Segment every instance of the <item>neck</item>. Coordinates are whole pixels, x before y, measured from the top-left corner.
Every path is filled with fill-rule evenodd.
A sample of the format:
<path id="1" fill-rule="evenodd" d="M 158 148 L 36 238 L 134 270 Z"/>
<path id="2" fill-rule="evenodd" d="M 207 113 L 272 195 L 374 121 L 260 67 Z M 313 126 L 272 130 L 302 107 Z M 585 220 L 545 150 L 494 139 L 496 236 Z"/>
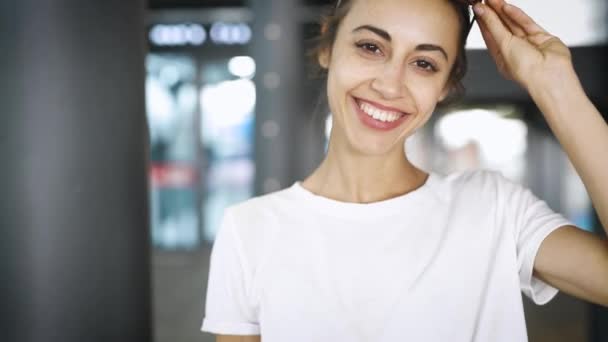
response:
<path id="1" fill-rule="evenodd" d="M 424 184 L 427 178 L 427 174 L 417 168 L 409 162 L 402 148 L 396 150 L 384 155 L 367 155 L 351 151 L 347 153 L 334 147 L 330 144 L 327 156 L 320 165 L 306 180 L 302 182 L 302 186 L 315 194 L 343 202 L 366 203 L 381 201 L 405 194 L 418 188 Z"/>

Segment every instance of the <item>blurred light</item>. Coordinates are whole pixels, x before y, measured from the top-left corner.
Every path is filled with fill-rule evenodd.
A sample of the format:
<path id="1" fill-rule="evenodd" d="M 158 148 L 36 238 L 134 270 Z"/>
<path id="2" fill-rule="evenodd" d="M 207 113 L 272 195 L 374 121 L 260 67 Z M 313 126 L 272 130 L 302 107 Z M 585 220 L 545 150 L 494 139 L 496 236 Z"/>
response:
<path id="1" fill-rule="evenodd" d="M 202 26 L 198 25 L 191 25 L 190 29 L 185 31 L 186 39 L 193 45 L 201 45 L 205 42 L 206 38 L 206 32 Z"/>
<path id="2" fill-rule="evenodd" d="M 272 41 L 276 41 L 280 39 L 281 33 L 281 29 L 280 25 L 273 23 L 269 23 L 271 24 L 266 25 L 264 31 L 264 35 L 266 39 Z"/>
<path id="3" fill-rule="evenodd" d="M 161 46 L 175 46 L 192 45 L 196 46 L 201 45 L 206 41 L 206 32 L 202 26 L 198 24 L 181 24 L 169 25 L 159 24 L 152 27 L 149 33 L 149 39 L 154 45 Z"/>
<path id="4" fill-rule="evenodd" d="M 201 104 L 204 117 L 209 123 L 216 127 L 224 127 L 240 125 L 251 115 L 254 109 L 256 101 L 256 92 L 254 83 L 250 80 L 246 79 L 240 79 L 238 80 L 221 82 L 215 85 L 209 85 L 202 88 L 201 93 Z"/>
<path id="5" fill-rule="evenodd" d="M 475 142 L 479 145 L 483 158 L 490 163 L 499 164 L 509 161 L 525 152 L 527 147 L 527 127 L 521 120 L 502 118 L 500 114 L 493 111 L 478 109 L 452 112 L 441 118 L 436 127 L 436 134 L 449 149 L 459 149 L 471 142 Z"/>
<path id="6" fill-rule="evenodd" d="M 245 78 L 251 78 L 255 75 L 256 65 L 254 59 L 248 56 L 238 56 L 230 59 L 228 63 L 228 68 L 230 72 L 234 75 L 238 77 Z"/>
<path id="7" fill-rule="evenodd" d="M 280 131 L 280 126 L 276 121 L 272 120 L 266 120 L 262 125 L 261 130 L 263 137 L 271 139 L 277 137 Z"/>
<path id="8" fill-rule="evenodd" d="M 212 41 L 217 44 L 221 44 L 232 45 L 239 44 L 243 45 L 249 43 L 251 39 L 252 35 L 251 28 L 247 24 L 241 23 L 233 23 L 215 22 L 211 27 L 210 32 L 210 36 Z"/>
<path id="9" fill-rule="evenodd" d="M 268 89 L 277 89 L 280 85 L 281 81 L 280 76 L 277 72 L 266 72 L 268 73 L 264 74 L 263 81 L 264 86 Z"/>

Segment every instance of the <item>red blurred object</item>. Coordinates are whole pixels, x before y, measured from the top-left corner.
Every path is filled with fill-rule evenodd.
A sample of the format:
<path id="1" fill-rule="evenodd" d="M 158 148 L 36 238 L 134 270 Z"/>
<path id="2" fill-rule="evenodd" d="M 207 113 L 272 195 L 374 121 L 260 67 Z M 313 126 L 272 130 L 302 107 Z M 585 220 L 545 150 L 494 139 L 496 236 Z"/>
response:
<path id="1" fill-rule="evenodd" d="M 149 173 L 150 182 L 153 187 L 168 188 L 166 187 L 175 188 L 187 188 L 195 186 L 197 184 L 199 177 L 197 170 L 194 166 L 186 164 L 163 163 L 161 164 L 152 164 Z"/>

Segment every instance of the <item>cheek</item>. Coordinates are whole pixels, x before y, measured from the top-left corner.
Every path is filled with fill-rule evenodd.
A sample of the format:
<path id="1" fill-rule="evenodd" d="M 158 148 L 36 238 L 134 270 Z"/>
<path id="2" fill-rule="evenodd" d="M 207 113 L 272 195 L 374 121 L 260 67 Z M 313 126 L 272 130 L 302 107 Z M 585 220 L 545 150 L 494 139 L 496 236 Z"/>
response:
<path id="1" fill-rule="evenodd" d="M 338 63 L 331 65 L 328 71 L 327 88 L 328 86 L 328 95 L 331 102 L 336 102 L 332 104 L 337 106 L 339 101 L 344 101 L 348 93 L 360 86 L 369 78 L 369 72 L 367 72 L 363 69 L 354 65 L 352 58 L 344 58 Z M 353 72 L 353 70 L 358 70 L 358 72 Z"/>
<path id="2" fill-rule="evenodd" d="M 327 80 L 327 99 L 330 111 L 333 115 L 334 119 L 339 122 L 341 119 L 337 114 L 341 112 L 339 108 L 341 107 L 342 100 L 340 99 L 344 98 L 345 87 L 343 84 L 344 80 L 340 76 L 339 74 L 336 74 L 335 70 L 330 69 Z"/>
<path id="3" fill-rule="evenodd" d="M 356 83 L 362 79 L 364 79 L 366 72 L 365 67 L 355 56 L 343 54 L 345 55 L 338 55 L 330 66 L 329 72 L 336 80 L 338 84 L 348 85 Z"/>
<path id="4" fill-rule="evenodd" d="M 444 88 L 444 85 L 440 82 L 435 81 L 433 82 L 426 80 L 424 82 L 419 80 L 413 80 L 409 88 L 411 96 L 412 96 L 416 103 L 417 108 L 420 113 L 425 113 L 433 110 L 440 99 Z"/>
<path id="5" fill-rule="evenodd" d="M 443 89 L 440 84 L 429 82 L 419 82 L 417 87 L 410 88 L 410 94 L 416 104 L 418 115 L 416 122 L 413 127 L 412 132 L 416 131 L 426 124 L 432 115 L 440 98 Z"/>

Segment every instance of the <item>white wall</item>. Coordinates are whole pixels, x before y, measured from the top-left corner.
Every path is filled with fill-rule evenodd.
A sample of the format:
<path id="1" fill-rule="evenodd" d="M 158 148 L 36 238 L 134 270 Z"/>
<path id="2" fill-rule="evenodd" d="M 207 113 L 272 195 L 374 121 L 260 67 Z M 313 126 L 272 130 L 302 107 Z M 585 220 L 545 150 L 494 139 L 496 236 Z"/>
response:
<path id="1" fill-rule="evenodd" d="M 516 5 L 524 10 L 538 23 L 544 28 L 564 41 L 568 46 L 586 46 L 604 44 L 608 43 L 608 1 L 604 0 L 511 0 L 510 3 Z M 477 25 L 474 25 L 467 47 L 470 48 L 486 48 Z"/>

